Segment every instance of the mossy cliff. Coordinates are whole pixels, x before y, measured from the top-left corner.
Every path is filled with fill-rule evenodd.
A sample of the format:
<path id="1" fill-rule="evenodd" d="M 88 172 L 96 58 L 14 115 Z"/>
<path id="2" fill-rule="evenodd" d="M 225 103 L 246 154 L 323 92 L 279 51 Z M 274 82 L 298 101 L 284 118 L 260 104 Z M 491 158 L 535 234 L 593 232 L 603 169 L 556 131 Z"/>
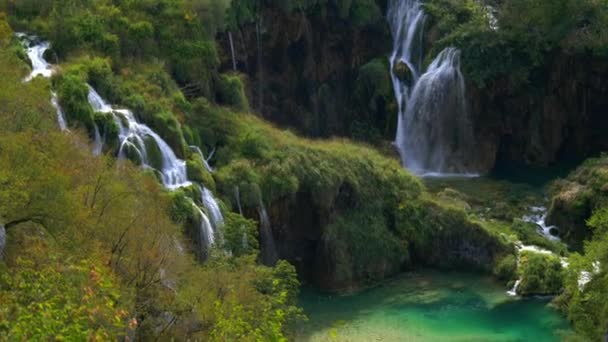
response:
<path id="1" fill-rule="evenodd" d="M 250 114 L 239 114 L 203 101 L 194 104 L 192 114 L 203 131 L 204 142 L 217 147 L 215 163 L 217 188 L 235 211 L 240 206 L 247 216 L 259 221 L 259 209 L 261 205 L 267 208 L 277 256 L 293 263 L 304 281 L 329 290 L 347 290 L 359 288 L 416 266 L 473 269 L 490 272 L 503 257 L 514 254 L 513 244 L 498 232 L 492 231 L 482 223 L 476 223 L 460 208 L 448 201 L 435 201 L 422 184 L 399 165 L 398 161 L 383 156 L 371 148 L 341 140 L 317 141 L 300 138 L 287 131 L 282 131 Z"/>
<path id="2" fill-rule="evenodd" d="M 608 257 L 608 157 L 602 156 L 598 158 L 588 160 L 566 178 L 555 182 L 552 191 L 552 203 L 548 220 L 553 224 L 559 225 L 561 235 L 576 252 L 569 257 L 569 266 L 565 272 L 564 291 L 557 301 L 561 309 L 566 313 L 576 329 L 587 336 L 591 340 L 604 340 L 608 334 L 608 281 L 607 273 Z"/>

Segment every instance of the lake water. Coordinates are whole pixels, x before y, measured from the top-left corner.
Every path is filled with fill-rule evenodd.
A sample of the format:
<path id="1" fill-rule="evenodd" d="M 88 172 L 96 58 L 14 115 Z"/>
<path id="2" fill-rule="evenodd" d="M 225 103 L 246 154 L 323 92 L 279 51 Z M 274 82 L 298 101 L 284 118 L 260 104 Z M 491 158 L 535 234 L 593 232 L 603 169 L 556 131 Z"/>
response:
<path id="1" fill-rule="evenodd" d="M 548 306 L 548 300 L 512 298 L 506 295 L 506 288 L 486 276 L 452 272 L 424 271 L 403 275 L 380 286 L 352 296 L 339 296 L 323 294 L 310 290 L 302 290 L 301 303 L 310 320 L 299 327 L 296 341 L 342 341 L 346 342 L 365 341 L 465 341 L 469 342 L 480 341 L 523 341 L 545 342 L 562 340 L 570 332 L 568 323 L 554 310 Z"/>

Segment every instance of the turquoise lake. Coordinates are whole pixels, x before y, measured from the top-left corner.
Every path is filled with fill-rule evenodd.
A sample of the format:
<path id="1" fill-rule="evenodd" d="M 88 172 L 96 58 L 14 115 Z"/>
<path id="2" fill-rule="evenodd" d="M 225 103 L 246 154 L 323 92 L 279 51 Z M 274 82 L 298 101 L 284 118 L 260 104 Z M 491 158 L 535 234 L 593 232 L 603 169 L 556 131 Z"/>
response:
<path id="1" fill-rule="evenodd" d="M 296 341 L 462 341 L 512 342 L 519 341 L 549 342 L 563 340 L 570 332 L 568 323 L 554 310 L 550 307 L 547 299 L 524 299 L 507 296 L 505 287 L 488 277 L 473 274 L 432 271 L 423 271 L 403 275 L 382 285 L 351 296 L 338 296 L 319 293 L 312 290 L 302 290 L 301 303 L 310 319 L 299 327 Z"/>

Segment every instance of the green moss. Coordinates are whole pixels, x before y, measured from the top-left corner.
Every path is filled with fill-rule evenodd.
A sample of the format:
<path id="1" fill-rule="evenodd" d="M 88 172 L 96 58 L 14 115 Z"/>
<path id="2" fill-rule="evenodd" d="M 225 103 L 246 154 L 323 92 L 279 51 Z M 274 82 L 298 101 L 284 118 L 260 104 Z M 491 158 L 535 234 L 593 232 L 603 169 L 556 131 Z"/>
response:
<path id="1" fill-rule="evenodd" d="M 144 140 L 145 151 L 147 159 L 148 165 L 159 171 L 163 169 L 163 158 L 162 153 L 155 140 L 150 137 L 146 137 Z"/>
<path id="2" fill-rule="evenodd" d="M 232 75 L 223 74 L 219 76 L 218 94 L 219 102 L 228 105 L 239 111 L 247 111 L 249 108 L 247 97 L 245 95 L 243 83 L 241 79 L 238 75 Z"/>
<path id="3" fill-rule="evenodd" d="M 97 126 L 99 130 L 100 134 L 104 139 L 106 147 L 113 151 L 117 150 L 119 147 L 119 128 L 114 119 L 112 115 L 107 113 L 94 113 L 94 122 Z"/>
<path id="4" fill-rule="evenodd" d="M 216 185 L 212 175 L 205 167 L 201 157 L 197 155 L 192 155 L 191 158 L 186 161 L 188 179 L 194 182 L 200 183 L 213 192 L 217 191 L 216 190 Z"/>
<path id="5" fill-rule="evenodd" d="M 237 213 L 229 212 L 225 216 L 225 223 L 223 227 L 224 247 L 226 250 L 231 251 L 234 256 L 239 256 L 257 253 L 259 247 L 258 244 L 258 227 L 256 222 L 248 219 Z"/>
<path id="6" fill-rule="evenodd" d="M 518 293 L 524 295 L 539 295 L 556 294 L 562 291 L 563 285 L 563 274 L 560 259 L 554 255 L 537 253 L 526 251 L 520 254 L 518 273 L 521 279 L 520 285 L 518 289 Z"/>
<path id="7" fill-rule="evenodd" d="M 493 274 L 500 279 L 504 281 L 508 281 L 512 280 L 516 278 L 517 268 L 517 258 L 513 255 L 507 255 L 501 259 L 497 262 L 493 271 Z"/>
<path id="8" fill-rule="evenodd" d="M 66 116 L 67 121 L 74 127 L 84 127 L 88 132 L 93 133 L 94 112 L 88 101 L 88 94 L 89 90 L 85 82 L 84 76 L 77 70 L 71 70 L 71 71 L 60 75 L 56 80 L 57 84 L 57 92 L 60 104 Z"/>

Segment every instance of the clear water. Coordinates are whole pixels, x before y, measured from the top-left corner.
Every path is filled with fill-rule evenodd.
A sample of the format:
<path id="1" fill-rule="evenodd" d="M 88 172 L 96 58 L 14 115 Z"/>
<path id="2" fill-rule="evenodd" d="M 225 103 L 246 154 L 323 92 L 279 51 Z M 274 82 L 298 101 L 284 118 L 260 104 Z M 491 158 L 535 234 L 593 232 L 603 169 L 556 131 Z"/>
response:
<path id="1" fill-rule="evenodd" d="M 301 296 L 301 303 L 310 319 L 299 327 L 296 341 L 468 341 L 532 341 L 539 342 L 560 341 L 570 333 L 568 324 L 559 314 L 548 306 L 548 301 L 539 299 L 517 299 L 506 295 L 505 288 L 491 279 L 478 275 L 458 273 L 440 273 L 433 270 L 404 275 L 381 286 L 353 296 L 332 296 L 305 289 Z"/>

